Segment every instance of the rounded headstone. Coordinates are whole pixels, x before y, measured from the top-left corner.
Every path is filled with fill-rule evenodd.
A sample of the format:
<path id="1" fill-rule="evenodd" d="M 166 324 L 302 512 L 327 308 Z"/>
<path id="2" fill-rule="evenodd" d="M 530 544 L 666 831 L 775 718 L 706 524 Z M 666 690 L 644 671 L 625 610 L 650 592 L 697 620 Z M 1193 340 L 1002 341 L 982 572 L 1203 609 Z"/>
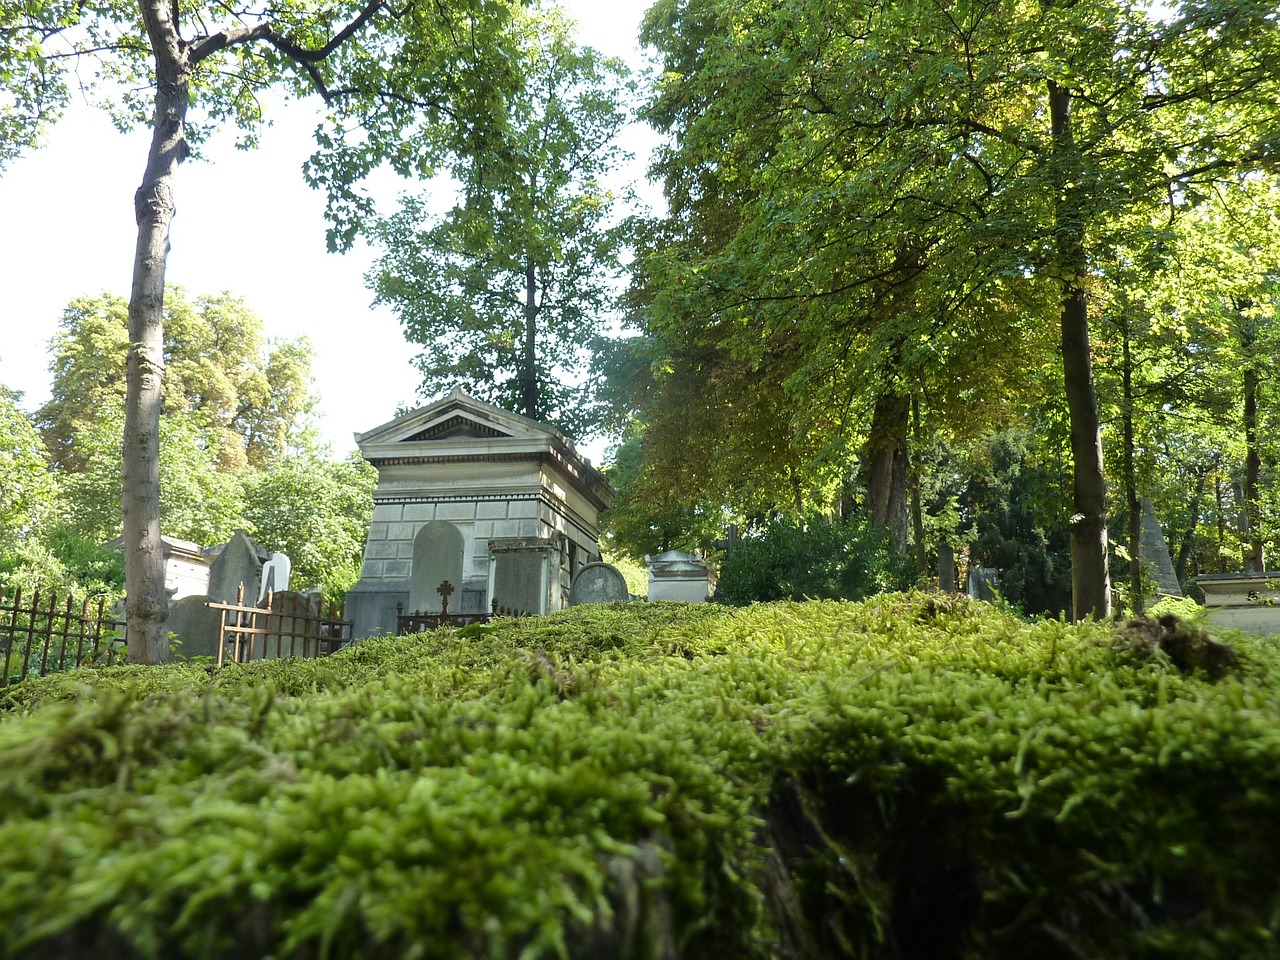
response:
<path id="1" fill-rule="evenodd" d="M 618 569 L 610 564 L 602 562 L 594 562 L 581 567 L 574 579 L 571 588 L 571 605 L 625 601 L 629 599 L 630 595 L 625 579 Z"/>

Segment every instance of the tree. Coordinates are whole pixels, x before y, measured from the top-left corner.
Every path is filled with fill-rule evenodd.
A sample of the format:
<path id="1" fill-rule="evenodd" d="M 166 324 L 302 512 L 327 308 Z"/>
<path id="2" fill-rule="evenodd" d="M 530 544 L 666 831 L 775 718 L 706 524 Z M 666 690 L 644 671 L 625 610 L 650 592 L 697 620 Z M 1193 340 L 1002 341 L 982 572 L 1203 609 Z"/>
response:
<path id="1" fill-rule="evenodd" d="M 275 84 L 298 96 L 319 92 L 337 124 L 356 117 L 378 132 L 400 131 L 421 111 L 480 118 L 476 130 L 492 127 L 484 107 L 509 79 L 499 42 L 509 9 L 502 0 L 393 7 L 382 0 L 335 0 L 329 3 L 300 3 L 289 0 L 257 10 L 204 3 L 178 6 L 165 0 L 139 0 L 137 5 L 103 0 L 71 5 L 54 0 L 0 1 L 0 72 L 8 91 L 0 103 L 0 162 L 37 142 L 41 129 L 61 113 L 73 77 L 78 84 L 94 74 L 125 92 L 116 102 L 115 116 L 123 124 L 149 124 L 153 137 L 135 204 L 138 232 L 130 297 L 123 451 L 128 637 L 130 659 L 151 664 L 167 658 L 167 608 L 160 537 L 159 427 L 165 369 L 163 327 L 164 284 L 177 170 L 212 127 L 227 122 L 244 131 L 247 143 L 263 118 L 259 92 Z M 188 109 L 194 102 L 203 107 L 206 125 L 188 124 Z M 374 167 L 387 156 L 369 157 Z"/>
<path id="2" fill-rule="evenodd" d="M 169 535 L 207 545 L 225 542 L 243 522 L 245 473 L 253 471 L 226 471 L 221 461 L 222 432 L 198 414 L 193 416 L 164 416 L 161 422 L 158 470 L 161 481 L 160 519 Z M 75 443 L 81 469 L 62 475 L 62 491 L 67 513 L 67 529 L 78 538 L 98 544 L 122 534 L 120 503 L 124 482 L 124 469 L 118 446 L 125 411 L 120 398 L 111 398 Z"/>
<path id="3" fill-rule="evenodd" d="M 355 453 L 349 459 L 334 463 L 313 455 L 290 456 L 261 471 L 254 472 L 246 482 L 244 518 L 259 543 L 289 555 L 292 565 L 291 582 L 301 587 L 320 587 L 329 598 L 339 598 L 358 581 L 373 507 L 372 493 L 377 481 L 377 471 Z"/>
<path id="4" fill-rule="evenodd" d="M 648 482 L 654 474 L 644 470 L 642 436 L 638 432 L 625 439 L 614 452 L 605 476 L 617 492 L 614 501 L 601 517 L 605 545 L 608 550 L 636 561 L 673 549 L 706 554 L 724 534 L 731 517 L 722 503 L 692 500 L 689 489 L 680 496 L 675 495 L 664 485 L 658 486 Z"/>
<path id="5" fill-rule="evenodd" d="M 1069 518 L 1060 498 L 1061 472 L 1046 454 L 1046 438 L 1029 431 L 1003 431 L 990 435 L 967 451 L 963 488 L 958 499 L 962 521 L 972 537 L 970 563 L 1000 570 L 999 594 L 1028 614 L 1060 617 L 1069 612 L 1072 598 Z"/>
<path id="6" fill-rule="evenodd" d="M 1225 468 L 1232 520 L 1219 526 L 1236 528 L 1243 551 L 1236 561 L 1255 574 L 1265 570 L 1265 543 L 1274 540 L 1274 517 L 1263 481 L 1277 459 L 1273 437 L 1276 423 L 1275 358 L 1280 341 L 1280 182 L 1276 178 L 1254 174 L 1218 177 L 1198 204 L 1173 223 L 1163 249 L 1165 261 L 1147 296 L 1153 310 L 1179 331 L 1178 367 L 1188 371 L 1161 400 L 1156 422 L 1175 421 L 1165 426 L 1161 436 L 1185 449 L 1187 442 L 1169 434 L 1190 433 L 1203 437 L 1199 447 L 1212 454 L 1213 473 Z M 1210 457 L 1197 456 L 1197 491 L 1210 471 Z M 1202 498 L 1182 492 L 1183 503 Z M 1158 475 L 1169 474 L 1164 462 L 1155 469 Z"/>
<path id="7" fill-rule="evenodd" d="M 482 150 L 476 150 L 448 123 L 419 146 L 433 165 L 441 161 L 457 183 L 458 201 L 445 215 L 434 215 L 431 194 L 402 197 L 400 212 L 374 223 L 370 232 L 384 253 L 367 278 L 377 300 L 396 311 L 409 339 L 425 347 L 417 361 L 423 375 L 422 393 L 428 397 L 461 380 L 478 397 L 536 419 L 552 422 L 573 437 L 592 431 L 591 405 L 583 381 L 590 348 L 611 311 L 624 239 L 612 194 L 602 181 L 623 157 L 615 140 L 626 119 L 624 65 L 573 43 L 564 15 L 535 8 L 517 15 L 518 69 L 523 81 L 504 102 L 504 129 Z"/>
<path id="8" fill-rule="evenodd" d="M 1072 548 L 1075 616 L 1106 616 L 1110 610 L 1105 479 L 1090 337 L 1091 297 L 1106 280 L 1105 254 L 1118 233 L 1189 203 L 1200 181 L 1276 160 L 1271 130 L 1280 26 L 1264 4 L 1190 4 L 1167 22 L 1153 20 L 1142 4 L 1111 0 L 1066 3 L 1008 0 L 987 4 L 852 2 L 757 8 L 708 0 L 657 3 L 646 22 L 647 37 L 667 55 L 665 78 L 650 112 L 674 137 L 664 164 L 679 246 L 649 272 L 657 278 L 656 304 L 686 326 L 707 326 L 708 314 L 730 332 L 730 351 L 799 396 L 850 397 L 874 384 L 863 408 L 884 403 L 886 430 L 868 429 L 869 462 L 879 450 L 889 465 L 870 472 L 895 477 L 903 430 L 902 399 L 940 387 L 955 396 L 989 390 L 1026 357 L 1026 343 L 1055 328 L 1072 446 Z M 782 376 L 775 375 L 774 353 L 784 337 Z"/>
<path id="9" fill-rule="evenodd" d="M 55 516 L 56 488 L 49 470 L 43 446 L 31 420 L 18 406 L 19 396 L 0 385 L 0 557 L 9 556 L 18 551 L 25 542 L 38 538 Z"/>
<path id="10" fill-rule="evenodd" d="M 288 438 L 308 406 L 310 347 L 305 339 L 266 344 L 261 321 L 242 300 L 228 293 L 189 300 L 183 290 L 170 289 L 165 298 L 165 374 L 162 398 L 163 417 L 198 420 L 219 434 L 214 450 L 220 468 L 231 472 L 247 464 L 262 467 L 286 454 Z M 126 300 L 107 293 L 95 297 L 78 297 L 68 305 L 53 343 L 51 398 L 35 415 L 56 467 L 74 473 L 84 468 L 84 456 L 78 447 L 100 419 L 124 399 L 128 341 Z"/>

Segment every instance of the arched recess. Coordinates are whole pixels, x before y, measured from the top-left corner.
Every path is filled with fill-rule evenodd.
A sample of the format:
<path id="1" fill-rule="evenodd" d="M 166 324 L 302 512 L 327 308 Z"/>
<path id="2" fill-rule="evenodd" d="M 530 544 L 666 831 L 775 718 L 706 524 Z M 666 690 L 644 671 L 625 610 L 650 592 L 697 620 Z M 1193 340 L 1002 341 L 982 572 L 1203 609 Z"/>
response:
<path id="1" fill-rule="evenodd" d="M 439 613 L 442 608 L 440 584 L 447 580 L 455 589 L 450 601 L 450 611 L 458 611 L 463 575 L 464 537 L 458 527 L 447 521 L 437 520 L 428 523 L 421 528 L 415 538 L 411 573 L 409 606 L 412 611 L 424 613 Z"/>

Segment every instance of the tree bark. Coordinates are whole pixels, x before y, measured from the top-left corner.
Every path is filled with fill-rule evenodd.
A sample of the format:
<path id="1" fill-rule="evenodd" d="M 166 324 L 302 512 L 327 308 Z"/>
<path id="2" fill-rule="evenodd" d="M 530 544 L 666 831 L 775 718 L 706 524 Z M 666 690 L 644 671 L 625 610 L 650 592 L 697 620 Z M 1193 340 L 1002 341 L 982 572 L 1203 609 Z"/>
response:
<path id="1" fill-rule="evenodd" d="M 920 576 L 924 576 L 928 569 L 928 551 L 925 537 L 919 461 L 919 457 L 908 459 L 911 521 L 913 544 L 917 569 Z M 918 450 L 922 447 L 919 403 L 918 398 L 913 396 L 911 400 L 912 434 L 914 449 Z"/>
<path id="2" fill-rule="evenodd" d="M 170 659 L 167 632 L 168 607 L 160 527 L 159 428 L 164 375 L 163 334 L 164 288 L 171 220 L 174 213 L 173 182 L 178 168 L 189 152 L 184 130 L 190 69 L 187 48 L 181 39 L 168 0 L 143 0 L 141 11 L 155 57 L 157 83 L 152 141 L 142 182 L 134 198 L 138 230 L 129 309 L 129 336 L 123 449 L 123 514 L 126 579 L 126 635 L 130 662 L 159 663 Z"/>
<path id="3" fill-rule="evenodd" d="M 906 441 L 909 422 L 909 399 L 892 391 L 886 391 L 877 400 L 867 441 L 866 460 L 866 485 L 871 524 L 889 536 L 894 547 L 900 554 L 908 550 L 907 461 Z"/>
<path id="4" fill-rule="evenodd" d="M 1086 274 L 1085 235 L 1079 167 L 1071 120 L 1072 94 L 1053 80 L 1048 82 L 1051 126 L 1056 174 L 1053 186 L 1057 200 L 1055 212 L 1058 264 L 1063 290 L 1061 313 L 1061 337 L 1065 389 L 1069 415 L 1073 466 L 1073 516 L 1070 528 L 1073 596 L 1073 619 L 1110 617 L 1111 593 L 1107 551 L 1106 494 L 1098 407 L 1092 370 L 1085 279 Z"/>
<path id="5" fill-rule="evenodd" d="M 1243 513 L 1246 545 L 1243 558 L 1246 573 L 1263 573 L 1265 569 L 1264 547 L 1261 533 L 1260 498 L 1259 490 L 1261 458 L 1258 431 L 1258 415 L 1257 402 L 1259 378 L 1255 354 L 1255 346 L 1257 337 L 1255 324 L 1243 313 L 1253 305 L 1245 302 L 1239 306 L 1241 317 L 1241 345 L 1246 364 L 1243 374 L 1243 409 L 1242 413 L 1246 445 L 1245 470 L 1243 489 Z"/>
<path id="6" fill-rule="evenodd" d="M 1207 470 L 1202 467 L 1198 470 L 1196 477 L 1196 484 L 1188 504 L 1188 521 L 1186 530 L 1179 547 L 1178 556 L 1175 568 L 1177 578 L 1180 583 L 1185 579 L 1187 572 L 1187 566 L 1199 521 L 1199 511 L 1206 481 Z"/>
<path id="7" fill-rule="evenodd" d="M 1122 334 L 1122 399 L 1124 486 L 1128 516 L 1128 532 L 1130 559 L 1130 601 L 1134 616 L 1141 616 L 1145 607 L 1145 598 L 1142 580 L 1141 533 L 1142 512 L 1137 487 L 1135 460 L 1133 366 L 1130 321 L 1127 315 L 1121 318 Z"/>
<path id="8" fill-rule="evenodd" d="M 954 548 L 944 539 L 940 539 L 937 550 L 939 587 L 942 591 L 950 593 L 957 591 L 957 571 Z"/>

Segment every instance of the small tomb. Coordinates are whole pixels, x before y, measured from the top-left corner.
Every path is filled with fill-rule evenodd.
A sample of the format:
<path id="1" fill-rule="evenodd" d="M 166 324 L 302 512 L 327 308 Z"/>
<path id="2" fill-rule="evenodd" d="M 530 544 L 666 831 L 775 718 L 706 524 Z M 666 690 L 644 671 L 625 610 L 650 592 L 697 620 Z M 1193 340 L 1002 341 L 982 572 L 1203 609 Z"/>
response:
<path id="1" fill-rule="evenodd" d="M 452 587 L 448 612 L 459 615 L 488 613 L 496 602 L 500 609 L 538 615 L 570 606 L 570 587 L 580 568 L 600 560 L 598 516 L 613 498 L 605 478 L 555 428 L 477 400 L 459 386 L 445 397 L 355 437 L 361 453 L 379 472 L 360 581 L 346 597 L 346 617 L 353 621 L 355 638 L 396 632 L 397 606 L 405 613 L 439 614 L 443 606 L 439 586 L 447 580 Z"/>
<path id="2" fill-rule="evenodd" d="M 645 558 L 649 574 L 649 584 L 648 597 L 649 601 L 675 600 L 697 603 L 706 601 L 714 591 L 714 576 L 709 566 L 698 555 L 675 550 L 670 550 Z"/>
<path id="3" fill-rule="evenodd" d="M 1238 629 L 1251 633 L 1267 635 L 1280 635 L 1280 570 L 1264 573 L 1235 573 L 1200 575 L 1195 580 L 1203 593 L 1209 622 L 1217 627 Z"/>

